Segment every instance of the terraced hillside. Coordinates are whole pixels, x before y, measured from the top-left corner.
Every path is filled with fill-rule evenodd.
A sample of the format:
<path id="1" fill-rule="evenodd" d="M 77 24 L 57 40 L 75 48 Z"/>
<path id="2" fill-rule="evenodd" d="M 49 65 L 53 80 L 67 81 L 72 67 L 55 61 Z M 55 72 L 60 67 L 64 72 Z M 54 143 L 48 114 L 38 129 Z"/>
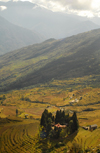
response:
<path id="1" fill-rule="evenodd" d="M 35 142 L 34 138 L 33 138 L 36 133 L 38 130 L 38 123 L 36 122 L 32 123 L 30 123 L 28 124 L 22 123 L 18 125 L 17 123 L 13 125 L 7 125 L 9 126 L 5 125 L 4 127 L 1 123 L 0 130 L 0 153 L 5 153 L 3 152 L 10 153 L 14 153 L 21 152 L 19 153 L 25 152 L 30 153 L 34 152 L 35 148 L 34 147 L 34 142 Z"/>
<path id="2" fill-rule="evenodd" d="M 96 153 L 95 149 L 100 148 L 100 92 L 100 88 L 90 88 L 92 87 L 82 88 L 78 83 L 76 87 L 76 88 L 72 88 L 72 86 L 74 87 L 74 80 L 64 81 L 58 80 L 60 81 L 54 81 L 49 84 L 42 85 L 39 87 L 29 89 L 19 90 L 12 91 L 5 94 L 0 95 L 0 148 L 0 152 L 3 153 L 5 152 L 10 153 L 24 152 L 29 153 L 33 153 L 37 152 L 42 153 L 44 149 L 52 153 L 52 151 L 59 152 L 63 153 L 66 149 L 72 145 L 72 143 L 76 143 L 77 142 L 83 149 L 84 150 L 88 148 L 94 149 L 94 153 Z M 42 141 L 37 137 L 34 136 L 36 132 L 37 131 L 38 131 L 39 120 L 41 116 L 41 115 L 45 108 L 50 112 L 52 112 L 54 116 L 56 111 L 57 110 L 64 109 L 67 115 L 68 112 L 71 117 L 74 110 L 75 112 L 76 110 L 79 123 L 80 126 L 78 132 L 68 137 L 67 136 L 61 140 L 55 140 L 50 142 L 46 140 Z M 96 130 L 92 131 L 85 130 L 81 127 L 83 126 L 87 126 L 95 124 L 97 124 L 98 128 Z M 58 147 L 58 145 L 56 148 L 56 143 L 62 142 L 60 141 L 63 141 L 63 146 Z M 16 118 L 16 109 L 18 109 L 18 115 Z M 27 114 L 28 115 L 26 119 L 25 118 L 25 114 Z M 3 100 L 2 97 L 6 97 Z M 78 81 L 79 83 L 79 78 Z"/>
<path id="3" fill-rule="evenodd" d="M 61 79 L 75 78 L 84 76 L 95 75 L 100 75 L 100 29 L 96 30 L 74 36 L 60 40 L 51 39 L 44 42 L 43 43 L 34 45 L 20 49 L 10 53 L 4 55 L 0 57 L 0 87 L 1 91 L 6 90 L 25 87 L 27 86 L 45 82 L 54 79 Z"/>

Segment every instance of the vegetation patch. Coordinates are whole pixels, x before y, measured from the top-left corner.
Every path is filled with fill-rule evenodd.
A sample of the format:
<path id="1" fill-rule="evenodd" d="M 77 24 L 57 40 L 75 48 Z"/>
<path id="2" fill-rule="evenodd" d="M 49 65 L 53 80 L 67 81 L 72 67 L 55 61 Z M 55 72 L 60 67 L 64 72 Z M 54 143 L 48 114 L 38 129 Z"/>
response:
<path id="1" fill-rule="evenodd" d="M 82 110 L 84 111 L 95 111 L 95 109 L 91 108 L 87 108 L 87 109 Z"/>

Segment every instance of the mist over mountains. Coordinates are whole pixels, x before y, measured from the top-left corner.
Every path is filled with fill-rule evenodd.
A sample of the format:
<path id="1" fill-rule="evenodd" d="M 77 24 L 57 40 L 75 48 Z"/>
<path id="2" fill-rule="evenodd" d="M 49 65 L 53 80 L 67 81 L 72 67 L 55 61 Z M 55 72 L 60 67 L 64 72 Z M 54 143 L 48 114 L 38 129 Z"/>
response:
<path id="1" fill-rule="evenodd" d="M 90 20 L 87 18 L 83 17 L 83 18 L 78 16 L 65 13 L 53 12 L 41 6 L 28 2 L 17 1 L 19 2 L 8 1 L 10 2 L 0 2 L 0 6 L 5 6 L 7 9 L 0 11 L 0 15 L 16 25 L 21 26 L 26 28 L 37 32 L 42 36 L 46 39 L 53 38 L 58 39 L 74 35 L 90 30 L 99 28 L 100 26 L 92 22 L 92 20 Z"/>
<path id="2" fill-rule="evenodd" d="M 0 16 L 0 54 L 3 54 L 13 50 L 18 49 L 22 47 L 36 43 L 42 42 L 43 41 L 43 37 L 41 36 L 37 33 L 33 31 L 17 26 L 7 21 L 7 20 Z"/>

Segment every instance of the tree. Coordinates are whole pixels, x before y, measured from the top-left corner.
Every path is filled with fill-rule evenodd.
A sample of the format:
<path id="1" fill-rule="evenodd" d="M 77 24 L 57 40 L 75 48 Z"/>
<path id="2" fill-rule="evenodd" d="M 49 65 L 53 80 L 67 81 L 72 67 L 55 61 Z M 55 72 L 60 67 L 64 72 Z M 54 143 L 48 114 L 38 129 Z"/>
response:
<path id="1" fill-rule="evenodd" d="M 50 136 L 50 133 L 52 137 L 59 138 L 60 134 L 61 131 L 63 132 L 61 134 L 62 136 L 64 133 L 65 132 L 69 134 L 70 134 L 74 133 L 77 129 L 78 130 L 79 125 L 78 122 L 76 112 L 73 113 L 72 117 L 69 116 L 69 114 L 65 115 L 65 112 L 60 110 L 61 111 L 57 110 L 56 113 L 56 114 L 55 118 L 53 117 L 55 116 L 52 116 L 52 113 L 49 113 L 48 110 L 45 109 L 43 113 L 42 114 L 40 122 L 41 128 L 42 126 L 44 130 L 45 128 L 47 136 Z M 61 125 L 60 127 L 56 127 L 55 125 L 54 131 L 52 131 L 51 124 L 53 122 L 54 122 L 54 118 L 56 120 L 55 121 L 56 125 L 58 123 L 62 124 L 66 124 L 67 122 L 67 128 L 62 131 L 62 129 Z"/>
<path id="2" fill-rule="evenodd" d="M 73 120 L 70 120 L 68 130 L 69 134 L 72 134 L 74 131 L 74 127 Z"/>
<path id="3" fill-rule="evenodd" d="M 54 119 L 54 117 L 53 117 L 51 112 L 50 114 L 46 108 L 42 114 L 41 120 L 40 121 L 40 125 L 45 127 L 47 130 L 47 132 L 50 128 L 48 127 L 51 127 L 51 124 Z"/>
<path id="4" fill-rule="evenodd" d="M 64 124 L 65 122 L 65 112 L 60 110 L 59 112 L 57 109 L 55 120 L 56 125 L 57 123 Z"/>
<path id="5" fill-rule="evenodd" d="M 7 99 L 6 98 L 5 94 L 4 96 L 3 94 L 3 100 Z"/>
<path id="6" fill-rule="evenodd" d="M 58 123 L 59 123 L 60 116 L 60 112 L 57 110 L 55 120 L 56 125 Z"/>
<path id="7" fill-rule="evenodd" d="M 50 130 L 51 132 L 51 125 L 52 119 L 50 118 L 48 118 L 46 128 L 47 135 L 48 137 Z"/>
<path id="8" fill-rule="evenodd" d="M 54 120 L 54 115 L 53 117 L 51 111 L 50 114 L 46 108 L 42 114 L 40 122 L 40 126 L 42 126 L 44 130 L 44 128 L 45 128 L 47 136 L 49 136 L 51 129 L 51 124 Z"/>
<path id="9" fill-rule="evenodd" d="M 65 114 L 65 122 L 68 123 L 69 123 L 70 119 L 69 112 L 66 116 Z"/>
<path id="10" fill-rule="evenodd" d="M 73 132 L 77 130 L 78 130 L 79 126 L 77 118 L 76 112 L 74 112 L 72 118 L 73 122 L 74 130 Z"/>
<path id="11" fill-rule="evenodd" d="M 69 117 L 69 114 L 67 120 L 69 120 L 68 124 L 69 123 L 68 129 L 68 133 L 71 134 L 78 130 L 79 126 L 76 113 L 75 111 L 72 116 L 73 117 Z"/>
<path id="12" fill-rule="evenodd" d="M 54 130 L 55 131 L 54 134 L 54 138 L 57 138 L 58 139 L 60 135 L 61 129 L 62 128 L 55 127 Z"/>
<path id="13" fill-rule="evenodd" d="M 18 109 L 16 109 L 16 116 L 18 116 Z"/>
<path id="14" fill-rule="evenodd" d="M 54 123 L 55 120 L 54 116 L 52 116 L 52 120 Z"/>

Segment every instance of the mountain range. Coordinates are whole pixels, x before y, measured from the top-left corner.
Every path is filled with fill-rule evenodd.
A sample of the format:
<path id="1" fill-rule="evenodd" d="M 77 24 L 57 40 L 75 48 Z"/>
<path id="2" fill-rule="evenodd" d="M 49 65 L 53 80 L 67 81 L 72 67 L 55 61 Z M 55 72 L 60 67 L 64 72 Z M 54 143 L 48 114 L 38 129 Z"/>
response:
<path id="1" fill-rule="evenodd" d="M 51 39 L 47 40 L 42 43 L 38 44 L 36 44 L 26 47 L 20 49 L 6 54 L 1 56 L 0 59 L 0 87 L 1 91 L 11 90 L 16 88 L 20 89 L 21 88 L 26 87 L 40 83 L 44 83 L 49 81 L 53 79 L 60 79 L 60 80 L 64 79 L 68 79 L 87 76 L 94 75 L 100 75 L 100 29 L 99 29 L 87 32 L 66 38 L 57 40 L 53 39 Z"/>
<path id="2" fill-rule="evenodd" d="M 36 43 L 42 42 L 43 41 L 43 37 L 41 36 L 37 33 L 28 29 L 24 28 L 21 27 L 13 24 L 8 21 L 2 17 L 0 15 L 0 55 L 10 51 L 12 51 L 16 49 L 18 49 L 22 47 Z"/>
<path id="3" fill-rule="evenodd" d="M 34 3 L 29 2 L 25 1 L 24 2 L 20 1 L 14 2 L 16 1 L 9 1 L 7 2 L 0 2 L 0 6 L 5 6 L 6 8 L 5 10 L 1 11 L 0 10 L 0 15 L 5 18 L 9 21 L 14 24 L 31 30 L 34 31 L 34 30 L 39 33 L 42 37 L 46 39 L 53 38 L 58 39 L 71 36 L 80 33 L 88 31 L 95 29 L 100 28 L 100 25 L 98 25 L 93 22 L 94 20 L 83 17 L 83 18 L 78 16 L 65 13 L 58 12 L 54 12 L 43 7 Z"/>

